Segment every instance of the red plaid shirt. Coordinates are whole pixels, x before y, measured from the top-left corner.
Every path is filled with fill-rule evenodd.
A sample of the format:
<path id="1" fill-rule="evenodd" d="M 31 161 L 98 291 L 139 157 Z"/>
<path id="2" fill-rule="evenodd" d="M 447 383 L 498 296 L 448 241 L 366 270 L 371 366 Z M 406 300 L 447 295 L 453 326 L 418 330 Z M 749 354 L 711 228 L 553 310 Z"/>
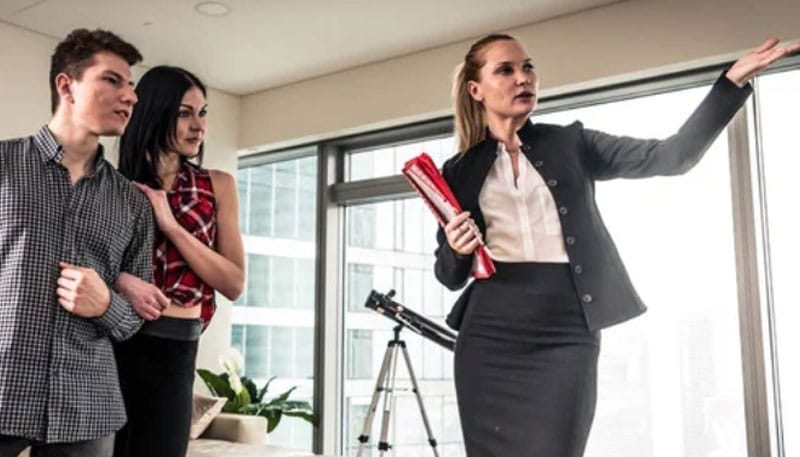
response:
<path id="1" fill-rule="evenodd" d="M 176 247 L 160 230 L 156 230 L 154 241 L 155 248 L 153 260 L 154 282 L 175 305 L 186 307 L 201 306 L 201 316 L 204 330 L 210 321 L 216 309 L 214 290 L 208 285 L 189 267 Z M 213 249 L 215 245 L 216 231 L 216 201 L 209 172 L 185 161 L 176 177 L 172 188 L 166 195 L 177 222 L 199 240 Z"/>

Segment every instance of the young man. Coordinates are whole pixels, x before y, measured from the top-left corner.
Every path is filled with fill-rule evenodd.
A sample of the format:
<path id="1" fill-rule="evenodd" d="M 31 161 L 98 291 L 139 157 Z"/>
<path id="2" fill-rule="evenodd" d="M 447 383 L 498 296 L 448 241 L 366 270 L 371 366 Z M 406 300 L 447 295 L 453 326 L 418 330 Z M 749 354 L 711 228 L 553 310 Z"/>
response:
<path id="1" fill-rule="evenodd" d="M 149 201 L 104 159 L 100 136 L 118 136 L 123 132 L 136 100 L 130 68 L 142 58 L 135 48 L 108 31 L 78 29 L 57 46 L 51 61 L 50 79 L 53 119 L 31 137 L 0 141 L 0 455 L 15 455 L 29 445 L 33 456 L 111 456 L 114 434 L 126 421 L 111 343 L 131 337 L 142 323 L 129 302 L 110 287 L 123 270 L 150 282 L 153 223 Z M 154 291 L 151 298 L 166 307 L 162 296 Z"/>

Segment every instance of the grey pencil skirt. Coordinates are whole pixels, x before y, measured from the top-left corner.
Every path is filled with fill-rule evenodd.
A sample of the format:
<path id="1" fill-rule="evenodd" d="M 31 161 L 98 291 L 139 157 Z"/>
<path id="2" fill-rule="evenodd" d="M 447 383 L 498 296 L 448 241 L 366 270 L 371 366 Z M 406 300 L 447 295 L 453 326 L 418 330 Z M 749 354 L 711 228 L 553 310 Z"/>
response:
<path id="1" fill-rule="evenodd" d="M 579 457 L 583 455 L 594 414 L 596 399 L 597 363 L 600 344 L 599 331 L 589 332 L 576 295 L 568 264 L 548 263 L 497 263 L 497 273 L 489 279 L 476 282 L 471 293 L 455 349 L 455 381 L 461 424 L 468 457 L 510 456 L 561 457 Z"/>

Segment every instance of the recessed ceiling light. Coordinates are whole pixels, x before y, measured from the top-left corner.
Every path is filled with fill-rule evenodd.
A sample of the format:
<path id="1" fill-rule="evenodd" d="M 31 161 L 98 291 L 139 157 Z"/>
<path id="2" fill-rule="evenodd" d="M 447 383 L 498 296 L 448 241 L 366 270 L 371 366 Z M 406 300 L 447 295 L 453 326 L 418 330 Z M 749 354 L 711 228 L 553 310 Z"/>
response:
<path id="1" fill-rule="evenodd" d="M 214 1 L 205 1 L 196 4 L 194 8 L 199 14 L 207 16 L 219 17 L 227 15 L 231 12 L 231 8 L 228 6 L 222 3 Z"/>

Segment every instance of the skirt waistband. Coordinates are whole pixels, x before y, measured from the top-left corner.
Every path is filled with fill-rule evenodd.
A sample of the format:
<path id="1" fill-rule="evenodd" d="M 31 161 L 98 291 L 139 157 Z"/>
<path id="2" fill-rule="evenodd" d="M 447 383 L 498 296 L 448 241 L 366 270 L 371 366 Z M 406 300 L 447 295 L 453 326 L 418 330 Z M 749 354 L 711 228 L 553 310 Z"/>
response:
<path id="1" fill-rule="evenodd" d="M 156 320 L 145 322 L 140 330 L 140 333 L 161 338 L 185 341 L 195 341 L 199 340 L 202 329 L 202 321 L 199 319 L 184 319 L 167 316 L 163 316 Z"/>
<path id="2" fill-rule="evenodd" d="M 516 280 L 537 278 L 537 280 L 548 281 L 562 281 L 567 280 L 571 283 L 572 279 L 569 263 L 520 262 L 502 262 L 494 261 L 496 272 L 490 279 L 507 280 Z"/>

